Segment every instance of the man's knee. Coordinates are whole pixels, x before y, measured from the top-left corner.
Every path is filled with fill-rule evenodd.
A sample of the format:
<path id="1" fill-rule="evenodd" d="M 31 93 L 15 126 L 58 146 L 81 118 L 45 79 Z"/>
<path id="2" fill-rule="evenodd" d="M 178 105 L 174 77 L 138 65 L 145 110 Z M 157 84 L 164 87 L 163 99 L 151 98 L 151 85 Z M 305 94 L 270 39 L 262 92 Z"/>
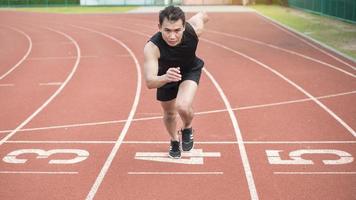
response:
<path id="1" fill-rule="evenodd" d="M 174 121 L 176 118 L 176 112 L 170 111 L 165 111 L 164 114 L 164 120 L 169 121 Z"/>
<path id="2" fill-rule="evenodd" d="M 176 107 L 177 111 L 181 114 L 185 114 L 186 115 L 191 113 L 191 105 L 189 103 L 182 101 L 183 102 L 178 102 L 176 103 Z"/>

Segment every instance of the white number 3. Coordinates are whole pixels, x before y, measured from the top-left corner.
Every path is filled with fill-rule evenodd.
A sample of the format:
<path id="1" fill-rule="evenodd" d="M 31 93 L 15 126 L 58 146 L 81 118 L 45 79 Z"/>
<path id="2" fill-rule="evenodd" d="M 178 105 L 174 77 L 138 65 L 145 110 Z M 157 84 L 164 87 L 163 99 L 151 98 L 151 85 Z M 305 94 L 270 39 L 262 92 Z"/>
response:
<path id="1" fill-rule="evenodd" d="M 4 157 L 3 160 L 4 162 L 14 164 L 21 164 L 25 163 L 29 160 L 27 159 L 22 158 L 24 159 L 17 158 L 21 155 L 26 154 L 35 154 L 39 155 L 35 158 L 38 159 L 44 159 L 48 158 L 52 155 L 57 154 L 76 154 L 76 157 L 71 159 L 53 159 L 49 160 L 49 164 L 73 164 L 81 162 L 85 160 L 89 156 L 89 152 L 85 150 L 77 149 L 56 149 L 45 151 L 47 150 L 37 149 L 19 149 L 21 150 L 16 150 L 11 152 Z"/>

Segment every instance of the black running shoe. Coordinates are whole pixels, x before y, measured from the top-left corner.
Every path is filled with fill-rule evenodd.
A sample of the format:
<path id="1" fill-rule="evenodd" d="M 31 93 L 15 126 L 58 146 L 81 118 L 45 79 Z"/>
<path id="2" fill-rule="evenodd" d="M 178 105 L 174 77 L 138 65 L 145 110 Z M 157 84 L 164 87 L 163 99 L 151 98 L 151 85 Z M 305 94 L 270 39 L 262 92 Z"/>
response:
<path id="1" fill-rule="evenodd" d="M 192 128 L 187 128 L 189 129 L 185 129 L 181 130 L 182 138 L 182 150 L 185 151 L 189 151 L 193 148 L 194 144 L 193 139 L 193 132 Z"/>
<path id="2" fill-rule="evenodd" d="M 181 158 L 180 142 L 178 141 L 171 141 L 170 145 L 169 156 L 169 157 L 177 159 Z"/>

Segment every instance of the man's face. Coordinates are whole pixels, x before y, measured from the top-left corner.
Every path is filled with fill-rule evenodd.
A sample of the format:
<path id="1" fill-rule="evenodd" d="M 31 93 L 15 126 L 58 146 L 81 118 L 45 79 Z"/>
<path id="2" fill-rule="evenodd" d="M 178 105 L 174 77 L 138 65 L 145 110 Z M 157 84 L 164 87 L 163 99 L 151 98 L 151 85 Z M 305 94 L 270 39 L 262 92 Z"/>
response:
<path id="1" fill-rule="evenodd" d="M 160 30 L 160 31 L 165 42 L 170 46 L 174 46 L 178 45 L 181 41 L 185 28 L 181 19 L 180 19 L 176 21 L 169 21 L 166 17 L 163 21 L 161 26 L 159 26 Z"/>

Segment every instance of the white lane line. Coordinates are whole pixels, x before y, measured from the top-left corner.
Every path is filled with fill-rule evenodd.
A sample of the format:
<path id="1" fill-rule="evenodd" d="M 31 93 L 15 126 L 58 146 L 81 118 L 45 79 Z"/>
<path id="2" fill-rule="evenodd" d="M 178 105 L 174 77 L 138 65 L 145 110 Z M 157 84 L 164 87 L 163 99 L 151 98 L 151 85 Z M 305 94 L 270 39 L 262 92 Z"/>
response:
<path id="1" fill-rule="evenodd" d="M 356 141 L 245 141 L 246 144 L 356 144 Z"/>
<path id="2" fill-rule="evenodd" d="M 356 175 L 356 172 L 273 172 L 273 174 L 280 175 Z"/>
<path id="3" fill-rule="evenodd" d="M 71 128 L 89 126 L 107 125 L 121 123 L 125 123 L 128 121 L 126 120 L 114 120 L 112 121 L 99 122 L 87 123 L 76 124 L 66 125 L 62 125 L 46 127 L 30 128 L 20 129 L 19 132 L 35 131 L 46 130 L 54 129 L 58 129 L 65 128 L 63 129 Z M 11 130 L 2 130 L 4 131 L 0 131 L 0 133 L 7 133 L 13 131 Z M 135 119 L 132 121 L 140 121 L 149 120 L 146 118 L 142 119 Z M 162 117 L 157 117 L 157 119 L 160 119 Z"/>
<path id="4" fill-rule="evenodd" d="M 296 38 L 308 45 L 332 58 L 349 67 L 354 70 L 356 70 L 356 67 L 340 59 L 335 56 L 316 46 L 310 42 L 302 38 L 307 38 L 312 41 L 318 44 L 323 47 L 332 51 L 335 53 L 347 58 L 352 61 L 354 61 L 353 59 L 326 45 L 322 43 L 317 41 L 310 37 L 299 32 L 280 23 L 269 17 L 263 15 L 257 12 L 256 12 L 262 19 L 270 24 L 271 24 L 279 29 L 295 38 Z"/>
<path id="5" fill-rule="evenodd" d="M 28 128 L 19 130 L 19 132 L 35 131 L 44 130 L 56 129 L 67 128 L 83 127 L 88 126 L 92 126 L 107 125 L 120 123 L 124 123 L 128 120 L 113 120 L 111 121 L 84 123 L 77 124 L 63 125 L 44 127 L 32 128 Z M 242 110 L 246 110 L 262 108 L 266 107 L 270 107 L 289 104 L 299 103 L 304 102 L 311 101 L 310 97 L 303 99 L 288 101 L 266 104 L 247 106 L 235 108 L 231 109 L 235 111 Z M 324 99 L 341 96 L 347 95 L 354 94 L 356 93 L 356 89 L 355 91 L 348 92 L 328 95 L 317 97 L 317 99 Z M 218 110 L 204 111 L 200 112 L 196 112 L 195 115 L 201 115 L 217 113 L 225 112 L 228 110 L 224 109 L 220 109 Z M 162 116 L 154 116 L 152 117 L 136 118 L 131 121 L 135 121 L 133 122 L 151 120 L 162 119 Z M 0 133 L 7 133 L 13 131 L 11 130 L 1 130 Z"/>
<path id="6" fill-rule="evenodd" d="M 70 60 L 78 58 L 75 56 L 65 56 L 63 57 L 35 57 L 27 59 L 29 60 L 67 60 L 69 59 Z M 81 56 L 81 59 L 88 58 L 98 58 L 98 56 Z"/>
<path id="7" fill-rule="evenodd" d="M 77 52 L 77 59 L 74 66 L 72 70 L 66 79 L 63 83 L 50 98 L 45 101 L 37 110 L 24 121 L 7 135 L 0 141 L 0 146 L 14 135 L 27 124 L 38 114 L 59 94 L 72 78 L 77 69 L 79 65 L 81 54 L 81 52 L 79 46 L 75 40 L 73 38 L 66 34 L 62 32 L 49 28 L 44 28 L 46 29 L 64 36 L 65 37 L 69 40 L 75 45 Z"/>
<path id="8" fill-rule="evenodd" d="M 4 143 L 11 144 L 115 144 L 116 141 L 8 141 Z"/>
<path id="9" fill-rule="evenodd" d="M 254 200 L 259 200 L 258 196 L 252 173 L 245 148 L 243 143 L 241 142 L 243 141 L 240 129 L 238 125 L 237 120 L 229 102 L 221 87 L 220 86 L 211 74 L 204 67 L 203 70 L 212 82 L 216 88 L 219 93 L 220 96 L 224 102 L 226 108 L 228 112 L 233 125 L 235 134 L 237 138 L 237 141 L 239 141 L 238 145 L 242 159 L 242 161 L 247 181 L 250 193 L 251 199 Z M 128 32 L 132 32 L 147 37 L 150 35 L 124 28 L 119 28 L 114 26 L 104 25 L 115 29 L 120 29 Z"/>
<path id="10" fill-rule="evenodd" d="M 14 66 L 5 73 L 4 74 L 0 76 L 0 80 L 4 79 L 7 76 L 23 63 L 29 55 L 32 50 L 32 42 L 31 37 L 24 32 L 16 28 L 7 26 L 6 27 L 11 29 L 15 31 L 20 33 L 25 36 L 29 43 L 29 46 L 26 53 L 25 54 Z"/>
<path id="11" fill-rule="evenodd" d="M 15 85 L 13 84 L 0 84 L 0 87 L 13 87 Z"/>
<path id="12" fill-rule="evenodd" d="M 129 172 L 126 174 L 131 175 L 222 175 L 225 173 L 221 172 Z"/>
<path id="13" fill-rule="evenodd" d="M 57 171 L 59 172 L 52 171 L 54 172 L 48 171 L 0 171 L 0 174 L 37 174 L 54 175 L 68 175 L 79 174 L 79 172 L 65 172 Z"/>
<path id="14" fill-rule="evenodd" d="M 287 82 L 293 86 L 308 97 L 323 109 L 329 114 L 338 122 L 350 133 L 355 137 L 356 137 L 356 132 L 345 122 L 332 111 L 315 97 L 309 93 L 300 86 L 295 83 L 274 69 L 263 63 L 243 53 L 237 51 L 233 49 L 219 43 L 210 40 L 204 39 L 203 38 L 200 40 L 206 41 L 206 42 L 222 48 L 232 52 L 241 56 L 267 69 Z"/>
<path id="15" fill-rule="evenodd" d="M 356 144 L 356 141 L 243 141 L 239 143 L 248 144 Z M 223 144 L 237 144 L 240 142 L 236 141 L 197 141 L 196 144 L 210 145 Z M 169 142 L 165 141 L 126 141 L 123 143 L 128 144 L 169 144 Z"/>
<path id="16" fill-rule="evenodd" d="M 57 86 L 62 84 L 62 82 L 50 82 L 46 83 L 39 83 L 40 86 Z"/>
<path id="17" fill-rule="evenodd" d="M 324 65 L 333 69 L 341 72 L 354 78 L 356 77 L 356 75 L 346 71 L 333 65 L 314 58 L 308 56 L 297 52 L 282 48 L 271 44 L 265 43 L 264 42 L 248 38 L 227 33 L 225 33 L 213 30 L 208 30 L 207 32 L 213 33 L 229 37 L 236 38 L 250 42 L 261 45 L 276 49 L 281 51 L 286 52 L 290 54 L 298 56 L 317 63 Z"/>
<path id="18" fill-rule="evenodd" d="M 276 106 L 283 105 L 291 104 L 305 102 L 314 100 L 311 98 L 303 98 L 305 99 L 294 100 L 281 102 L 266 104 L 256 105 L 250 106 L 246 106 L 232 109 L 235 110 L 247 110 L 261 108 L 268 107 L 272 107 Z M 315 98 L 319 100 L 320 99 L 324 99 L 341 96 L 347 95 L 354 94 L 356 93 L 356 89 L 355 91 L 348 92 L 335 94 L 328 95 L 316 97 Z"/>
<path id="19" fill-rule="evenodd" d="M 258 144 L 262 145 L 267 144 L 356 144 L 356 141 L 244 141 L 241 143 L 246 144 Z M 12 144 L 115 144 L 116 141 L 8 141 L 5 143 Z M 237 144 L 240 142 L 234 141 L 197 141 L 196 144 L 209 145 L 220 145 L 229 144 L 227 145 L 233 144 Z M 150 144 L 148 145 L 155 144 L 169 144 L 169 141 L 124 141 L 121 143 L 126 144 Z"/>
<path id="20" fill-rule="evenodd" d="M 204 71 L 213 83 L 216 88 L 218 91 L 226 107 L 232 122 L 234 128 L 234 132 L 238 143 L 238 146 L 241 158 L 249 189 L 250 195 L 252 200 L 257 200 L 259 199 L 254 181 L 254 180 L 251 168 L 249 162 L 245 146 L 244 147 L 242 135 L 236 118 L 234 113 L 231 107 L 231 105 L 221 87 L 220 86 L 211 74 L 204 68 L 203 69 Z"/>
<path id="21" fill-rule="evenodd" d="M 141 78 L 142 80 L 141 73 L 141 68 L 139 63 L 138 60 L 133 52 L 126 44 L 114 37 L 105 33 L 91 29 L 83 27 L 71 25 L 71 26 L 101 35 L 113 41 L 114 41 L 126 49 L 129 53 L 134 61 L 136 67 L 137 77 L 137 85 L 136 89 L 135 98 L 130 112 L 127 120 L 123 128 L 119 137 L 115 143 L 115 144 L 112 150 L 106 160 L 96 179 L 89 192 L 86 198 L 86 200 L 90 200 L 95 198 L 94 197 L 104 178 L 109 168 L 119 149 L 127 133 L 132 121 L 138 106 L 141 90 Z"/>

